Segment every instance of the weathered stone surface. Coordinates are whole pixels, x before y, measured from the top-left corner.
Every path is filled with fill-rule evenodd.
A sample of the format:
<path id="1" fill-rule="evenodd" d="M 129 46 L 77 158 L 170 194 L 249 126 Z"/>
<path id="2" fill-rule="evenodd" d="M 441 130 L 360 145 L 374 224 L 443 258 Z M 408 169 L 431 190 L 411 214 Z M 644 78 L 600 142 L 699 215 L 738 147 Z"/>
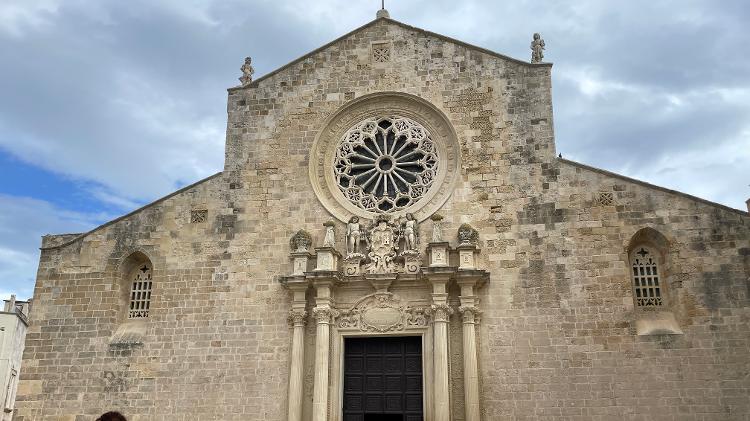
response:
<path id="1" fill-rule="evenodd" d="M 92 419 L 105 410 L 120 408 L 133 420 L 211 419 L 220 420 L 286 420 L 292 329 L 287 322 L 292 299 L 276 279 L 292 273 L 289 240 L 299 229 L 311 233 L 313 247 L 323 245 L 322 224 L 331 218 L 310 188 L 308 152 L 327 119 L 352 100 L 375 92 L 392 91 L 418 96 L 444 113 L 456 134 L 461 161 L 459 178 L 440 212 L 442 237 L 457 247 L 454 233 L 466 222 L 479 232 L 475 266 L 490 271 L 491 281 L 477 292 L 482 313 L 477 329 L 480 402 L 483 419 L 743 419 L 750 411 L 748 365 L 750 302 L 750 218 L 747 214 L 556 158 L 552 126 L 550 66 L 512 60 L 381 18 L 344 38 L 273 73 L 229 91 L 225 171 L 83 236 L 51 236 L 44 239 L 17 405 L 20 419 Z M 683 335 L 636 335 L 639 314 L 632 297 L 627 248 L 632 236 L 643 227 L 655 228 L 669 241 L 665 293 Z M 108 341 L 123 324 L 128 286 L 124 273 L 128 256 L 138 251 L 153 263 L 153 296 L 142 346 L 113 348 Z M 448 336 L 453 420 L 463 420 L 462 321 L 458 315 L 449 318 Z M 312 417 L 316 322 L 305 329 L 302 420 Z M 389 44 L 389 55 L 373 59 L 372 43 Z M 190 223 L 193 209 L 207 210 L 206 223 Z M 424 300 L 428 295 L 395 287 L 401 295 Z M 452 286 L 448 305 L 458 308 L 456 286 Z M 335 297 L 343 305 L 357 301 L 358 295 Z M 336 236 L 337 250 L 346 250 L 344 234 Z M 336 232 L 346 233 L 345 223 L 338 221 Z"/>

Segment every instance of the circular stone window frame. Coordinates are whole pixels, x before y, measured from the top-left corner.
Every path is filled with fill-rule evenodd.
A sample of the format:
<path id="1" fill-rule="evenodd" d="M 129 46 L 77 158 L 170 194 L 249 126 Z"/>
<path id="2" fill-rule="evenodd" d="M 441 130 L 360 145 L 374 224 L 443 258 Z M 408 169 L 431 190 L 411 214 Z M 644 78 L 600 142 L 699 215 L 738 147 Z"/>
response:
<path id="1" fill-rule="evenodd" d="M 412 212 L 417 221 L 423 221 L 442 207 L 452 194 L 460 171 L 460 148 L 455 131 L 444 113 L 430 103 L 414 95 L 396 92 L 381 92 L 363 96 L 344 105 L 327 119 L 316 137 L 310 150 L 309 175 L 313 190 L 325 209 L 342 222 L 348 222 L 352 216 L 372 220 L 382 213 L 396 219 Z M 427 129 L 437 150 L 439 171 L 431 187 L 420 200 L 404 209 L 392 212 L 371 212 L 356 206 L 347 199 L 338 187 L 333 170 L 336 151 L 344 134 L 357 124 L 368 118 L 381 118 L 390 116 L 406 117 L 413 120 Z"/>

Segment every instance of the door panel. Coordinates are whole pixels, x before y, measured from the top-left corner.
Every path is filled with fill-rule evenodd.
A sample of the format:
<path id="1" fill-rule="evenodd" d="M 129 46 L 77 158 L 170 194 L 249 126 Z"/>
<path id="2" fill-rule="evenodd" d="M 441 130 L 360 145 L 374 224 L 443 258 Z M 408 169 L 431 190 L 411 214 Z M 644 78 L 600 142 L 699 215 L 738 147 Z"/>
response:
<path id="1" fill-rule="evenodd" d="M 423 414 L 421 337 L 375 337 L 373 338 L 346 338 L 344 345 L 344 394 L 343 405 L 344 421 L 423 421 Z"/>

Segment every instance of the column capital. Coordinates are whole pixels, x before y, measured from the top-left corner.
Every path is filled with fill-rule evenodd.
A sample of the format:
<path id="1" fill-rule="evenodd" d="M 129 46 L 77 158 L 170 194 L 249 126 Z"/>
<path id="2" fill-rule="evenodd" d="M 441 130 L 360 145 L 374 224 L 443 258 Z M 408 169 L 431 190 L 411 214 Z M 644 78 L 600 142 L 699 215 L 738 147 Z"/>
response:
<path id="1" fill-rule="evenodd" d="M 340 314 L 337 310 L 327 306 L 319 306 L 312 309 L 313 316 L 317 321 L 319 323 L 326 323 L 328 324 L 332 323 L 332 319 L 336 317 Z"/>
<path id="2" fill-rule="evenodd" d="M 306 319 L 307 315 L 307 311 L 303 310 L 295 309 L 291 309 L 289 313 L 287 320 L 290 325 L 295 326 L 304 326 Z"/>
<path id="3" fill-rule="evenodd" d="M 461 305 L 458 310 L 462 314 L 464 323 L 476 323 L 477 319 L 481 314 L 481 310 L 477 306 L 473 305 Z"/>
<path id="4" fill-rule="evenodd" d="M 448 322 L 449 318 L 453 313 L 453 309 L 449 305 L 442 303 L 431 304 L 431 311 L 433 315 L 433 320 L 436 322 Z"/>

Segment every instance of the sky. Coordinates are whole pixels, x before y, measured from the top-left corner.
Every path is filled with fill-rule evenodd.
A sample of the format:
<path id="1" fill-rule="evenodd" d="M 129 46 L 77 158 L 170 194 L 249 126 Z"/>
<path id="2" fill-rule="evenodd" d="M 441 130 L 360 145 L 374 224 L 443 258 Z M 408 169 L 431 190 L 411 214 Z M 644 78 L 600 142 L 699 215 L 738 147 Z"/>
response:
<path id="1" fill-rule="evenodd" d="M 223 169 L 227 87 L 237 86 L 244 57 L 252 56 L 257 78 L 373 19 L 381 2 L 373 0 L 1 0 L 0 11 L 0 299 L 16 293 L 21 300 L 32 296 L 42 235 L 85 231 Z M 553 101 L 557 149 L 564 157 L 744 210 L 750 190 L 750 57 L 745 51 L 750 42 L 750 4 L 745 0 L 633 0 L 626 2 L 591 0 L 515 0 L 386 0 L 386 7 L 396 20 L 527 61 L 532 34 L 540 31 L 546 43 L 545 61 L 553 62 Z"/>

